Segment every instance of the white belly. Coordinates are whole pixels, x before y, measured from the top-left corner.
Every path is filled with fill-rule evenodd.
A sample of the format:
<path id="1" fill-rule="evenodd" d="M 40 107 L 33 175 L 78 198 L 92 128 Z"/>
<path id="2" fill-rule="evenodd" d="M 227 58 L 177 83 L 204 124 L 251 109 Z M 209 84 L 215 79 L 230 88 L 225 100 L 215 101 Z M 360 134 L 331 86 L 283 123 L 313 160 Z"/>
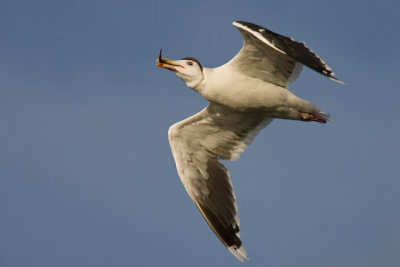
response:
<path id="1" fill-rule="evenodd" d="M 203 97 L 209 101 L 225 105 L 235 109 L 262 109 L 271 117 L 291 119 L 299 119 L 299 112 L 317 113 L 321 111 L 313 104 L 298 97 L 288 90 L 286 88 L 238 73 L 234 74 L 230 73 L 228 77 L 223 77 L 219 74 L 218 79 L 207 79 L 207 86 L 201 85 L 196 89 Z"/>

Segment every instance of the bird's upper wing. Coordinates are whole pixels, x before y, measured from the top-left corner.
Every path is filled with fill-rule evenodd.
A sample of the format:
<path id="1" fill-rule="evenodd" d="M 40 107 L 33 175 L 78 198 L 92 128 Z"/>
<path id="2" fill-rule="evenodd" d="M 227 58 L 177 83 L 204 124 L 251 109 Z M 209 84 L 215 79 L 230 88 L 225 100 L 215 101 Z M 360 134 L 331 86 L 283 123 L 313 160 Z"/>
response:
<path id="1" fill-rule="evenodd" d="M 261 79 L 267 82 L 273 83 L 283 87 L 287 87 L 288 83 L 296 79 L 302 70 L 302 64 L 320 73 L 333 80 L 342 83 L 334 75 L 332 69 L 328 67 L 324 61 L 303 43 L 298 42 L 291 38 L 286 37 L 254 24 L 246 22 L 237 21 L 232 24 L 240 31 L 244 39 L 244 43 L 242 48 L 237 55 L 226 64 L 228 67 L 252 77 Z"/>
<path id="2" fill-rule="evenodd" d="M 192 116 L 171 126 L 168 134 L 172 152 L 175 160 L 178 173 L 188 193 L 213 231 L 224 244 L 239 260 L 243 261 L 247 256 L 239 238 L 239 221 L 235 196 L 228 171 L 219 159 L 236 160 L 245 148 L 254 138 L 261 129 L 271 122 L 272 118 L 265 118 L 262 114 L 254 112 L 238 112 L 216 104 L 211 103 L 207 108 Z"/>

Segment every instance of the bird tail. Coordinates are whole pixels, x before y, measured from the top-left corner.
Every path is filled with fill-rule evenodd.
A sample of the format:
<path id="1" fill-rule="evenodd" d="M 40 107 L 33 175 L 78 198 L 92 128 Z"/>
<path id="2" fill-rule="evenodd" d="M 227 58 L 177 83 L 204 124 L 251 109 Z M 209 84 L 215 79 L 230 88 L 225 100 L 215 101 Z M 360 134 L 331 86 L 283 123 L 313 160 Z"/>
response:
<path id="1" fill-rule="evenodd" d="M 333 121 L 332 121 L 329 113 L 319 112 L 318 116 L 325 120 L 326 121 L 332 122 L 333 124 Z"/>

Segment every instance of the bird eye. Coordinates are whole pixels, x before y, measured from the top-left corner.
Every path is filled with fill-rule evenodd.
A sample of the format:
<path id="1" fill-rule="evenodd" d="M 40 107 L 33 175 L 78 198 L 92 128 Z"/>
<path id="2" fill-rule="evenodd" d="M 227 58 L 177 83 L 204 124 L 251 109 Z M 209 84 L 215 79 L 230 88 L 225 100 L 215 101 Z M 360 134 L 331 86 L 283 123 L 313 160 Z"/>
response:
<path id="1" fill-rule="evenodd" d="M 193 62 L 189 61 L 187 62 L 186 63 L 186 64 L 192 66 L 193 64 Z"/>

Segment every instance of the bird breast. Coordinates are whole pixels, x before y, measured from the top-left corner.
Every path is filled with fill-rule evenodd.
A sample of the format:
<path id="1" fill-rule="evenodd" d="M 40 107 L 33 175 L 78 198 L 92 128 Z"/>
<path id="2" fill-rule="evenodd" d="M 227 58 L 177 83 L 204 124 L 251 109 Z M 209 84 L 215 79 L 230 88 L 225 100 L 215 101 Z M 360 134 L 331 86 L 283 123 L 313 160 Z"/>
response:
<path id="1" fill-rule="evenodd" d="M 204 80 L 195 90 L 199 92 L 200 95 L 209 101 L 225 105 L 237 109 L 256 109 L 258 108 L 271 109 L 288 105 L 288 95 L 291 94 L 287 89 L 271 83 L 236 72 L 218 71 L 218 69 L 204 69 Z"/>

